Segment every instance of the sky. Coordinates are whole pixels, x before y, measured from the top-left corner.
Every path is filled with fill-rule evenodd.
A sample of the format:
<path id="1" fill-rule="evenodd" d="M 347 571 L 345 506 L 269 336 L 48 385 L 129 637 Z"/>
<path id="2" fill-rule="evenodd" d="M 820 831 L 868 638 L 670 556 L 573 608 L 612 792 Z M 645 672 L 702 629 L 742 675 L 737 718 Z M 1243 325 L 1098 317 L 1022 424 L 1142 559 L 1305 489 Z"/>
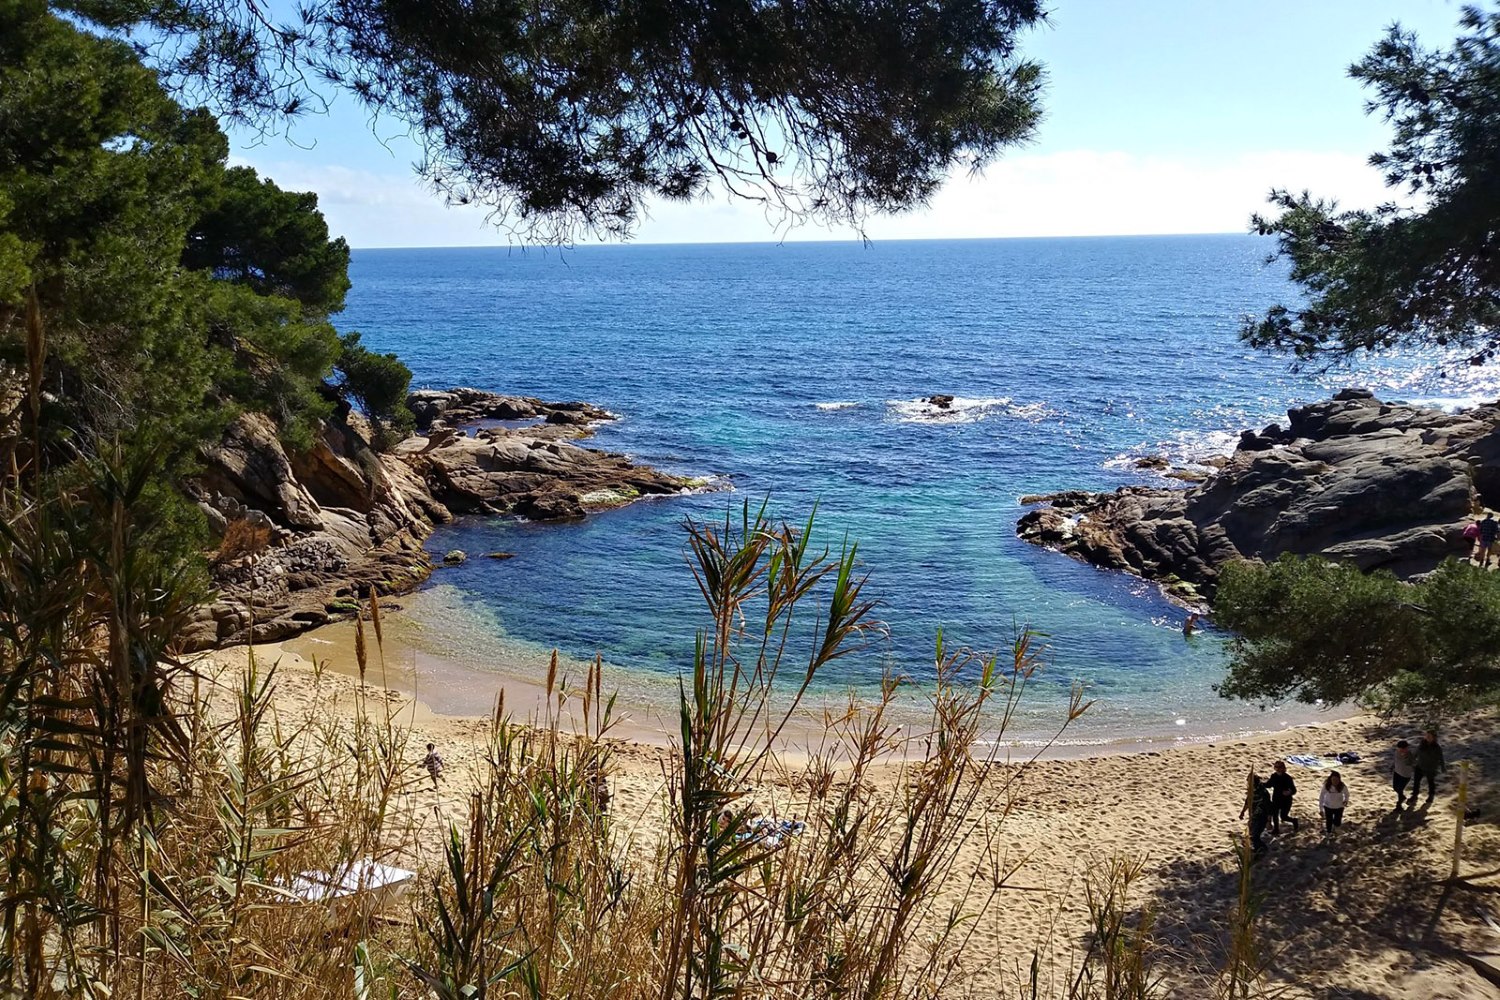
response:
<path id="1" fill-rule="evenodd" d="M 873 240 L 1242 232 L 1273 186 L 1309 190 L 1352 208 L 1371 206 L 1392 197 L 1366 161 L 1389 137 L 1384 121 L 1363 114 L 1364 92 L 1345 72 L 1396 20 L 1436 48 L 1454 39 L 1461 4 L 1446 0 L 1054 0 L 1048 24 L 1023 36 L 1023 53 L 1047 66 L 1044 118 L 1033 143 L 1009 151 L 979 176 L 957 175 L 923 208 L 870 220 L 864 233 Z M 232 133 L 233 162 L 252 165 L 285 188 L 316 191 L 332 230 L 357 248 L 508 245 L 516 238 L 486 223 L 481 210 L 446 207 L 414 173 L 417 149 L 397 122 L 374 122 L 350 97 L 341 95 L 326 114 L 303 118 L 288 136 L 262 137 Z M 656 201 L 634 235 L 637 242 L 658 243 L 848 239 L 858 235 L 847 229 L 807 225 L 788 231 L 777 228 L 758 208 L 719 195 L 687 203 Z"/>

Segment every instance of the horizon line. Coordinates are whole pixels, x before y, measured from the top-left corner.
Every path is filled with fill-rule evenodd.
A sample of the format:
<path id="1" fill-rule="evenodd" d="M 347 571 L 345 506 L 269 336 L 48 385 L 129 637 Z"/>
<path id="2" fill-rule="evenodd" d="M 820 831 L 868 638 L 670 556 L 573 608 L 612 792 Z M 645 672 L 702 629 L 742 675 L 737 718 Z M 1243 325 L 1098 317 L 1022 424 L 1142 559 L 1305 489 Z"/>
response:
<path id="1" fill-rule="evenodd" d="M 811 245 L 899 243 L 995 242 L 1008 241 L 1138 239 L 1173 239 L 1177 238 L 1237 236 L 1256 237 L 1254 233 L 1242 231 L 1117 234 L 1090 234 L 998 236 L 913 237 L 857 239 L 853 238 L 766 240 L 708 240 L 639 242 L 631 240 L 569 243 L 523 243 L 351 246 L 351 250 L 366 251 L 464 250 L 574 250 L 586 248 L 609 248 L 616 249 L 660 247 L 759 246 Z"/>

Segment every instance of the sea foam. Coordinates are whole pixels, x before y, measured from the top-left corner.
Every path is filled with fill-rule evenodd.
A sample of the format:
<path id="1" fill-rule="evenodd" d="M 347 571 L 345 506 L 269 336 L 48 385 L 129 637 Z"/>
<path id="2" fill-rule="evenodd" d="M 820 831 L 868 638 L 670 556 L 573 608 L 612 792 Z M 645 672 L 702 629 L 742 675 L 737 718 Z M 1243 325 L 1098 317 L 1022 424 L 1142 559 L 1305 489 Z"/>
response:
<path id="1" fill-rule="evenodd" d="M 1018 403 L 1010 397 L 964 397 L 958 396 L 945 407 L 930 402 L 928 397 L 909 400 L 887 400 L 886 405 L 890 420 L 907 423 L 971 423 L 997 416 L 1036 422 L 1055 414 L 1046 404 L 1038 402 Z"/>

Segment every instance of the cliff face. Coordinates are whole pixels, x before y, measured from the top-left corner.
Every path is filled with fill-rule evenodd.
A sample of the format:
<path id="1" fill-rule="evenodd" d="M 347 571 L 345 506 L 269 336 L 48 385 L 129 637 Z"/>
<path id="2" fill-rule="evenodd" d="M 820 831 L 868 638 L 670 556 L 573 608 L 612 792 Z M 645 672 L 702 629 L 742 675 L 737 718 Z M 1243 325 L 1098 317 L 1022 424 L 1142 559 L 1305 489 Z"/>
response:
<path id="1" fill-rule="evenodd" d="M 1476 503 L 1500 504 L 1500 404 L 1491 404 L 1456 414 L 1382 402 L 1365 390 L 1345 390 L 1329 401 L 1290 410 L 1288 424 L 1245 433 L 1237 450 L 1220 471 L 1203 484 L 1186 489 L 1127 487 L 1105 495 L 1074 491 L 1022 500 L 1043 505 L 1022 516 L 1016 529 L 1020 537 L 1102 567 L 1127 571 L 1161 583 L 1184 600 L 1212 599 L 1220 567 L 1236 558 L 1271 560 L 1284 553 L 1348 560 L 1363 570 L 1387 569 L 1404 578 L 1432 570 L 1445 558 L 1466 552 L 1462 529 Z"/>
<path id="2" fill-rule="evenodd" d="M 328 421 L 310 450 L 289 453 L 279 441 L 273 421 L 257 413 L 239 417 L 216 446 L 204 450 L 204 472 L 188 486 L 221 543 L 210 567 L 219 599 L 203 607 L 187 641 L 190 649 L 281 639 L 354 612 L 356 599 L 376 587 L 381 595 L 405 593 L 424 582 L 433 570 L 422 544 L 434 527 L 458 514 L 515 514 L 535 520 L 576 518 L 650 494 L 680 493 L 694 484 L 630 462 L 626 457 L 575 445 L 611 413 L 582 403 L 549 404 L 540 400 L 458 390 L 415 393 L 410 401 L 420 432 L 385 455 L 372 451 L 356 417 Z M 466 424 L 491 423 L 469 433 Z"/>

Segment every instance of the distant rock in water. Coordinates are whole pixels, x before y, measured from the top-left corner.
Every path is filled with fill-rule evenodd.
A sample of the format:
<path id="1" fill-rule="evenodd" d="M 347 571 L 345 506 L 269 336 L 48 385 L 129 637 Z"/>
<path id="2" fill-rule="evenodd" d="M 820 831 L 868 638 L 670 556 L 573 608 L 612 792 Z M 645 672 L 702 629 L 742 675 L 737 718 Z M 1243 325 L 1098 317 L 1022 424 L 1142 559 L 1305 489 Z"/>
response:
<path id="1" fill-rule="evenodd" d="M 954 402 L 956 397 L 952 395 L 932 395 L 925 398 L 924 401 L 934 407 L 945 410 L 950 408 Z"/>
<path id="2" fill-rule="evenodd" d="M 1235 558 L 1273 559 L 1284 553 L 1317 554 L 1349 561 L 1363 570 L 1388 569 L 1402 578 L 1429 571 L 1466 548 L 1461 532 L 1475 503 L 1500 504 L 1500 402 L 1453 414 L 1432 409 L 1383 403 L 1366 390 L 1343 390 L 1331 400 L 1289 410 L 1287 425 L 1246 432 L 1234 454 L 1204 482 L 1186 489 L 1133 486 L 1102 494 L 1074 491 L 1022 498 L 1022 502 L 1045 504 L 1019 518 L 1018 536 L 1104 568 L 1124 570 L 1165 585 L 1171 594 L 1188 601 L 1212 598 L 1220 567 Z"/>
<path id="3" fill-rule="evenodd" d="M 202 608 L 186 639 L 190 649 L 283 639 L 357 611 L 357 600 L 375 589 L 382 595 L 409 591 L 428 579 L 433 567 L 422 543 L 435 526 L 459 514 L 508 514 L 536 520 L 576 519 L 650 495 L 681 493 L 704 485 L 632 463 L 627 457 L 576 445 L 599 422 L 616 418 L 606 410 L 581 402 L 554 403 L 465 389 L 412 392 L 409 402 L 420 432 L 384 455 L 374 452 L 360 416 L 349 413 L 326 421 L 319 438 L 305 452 L 284 447 L 274 423 L 262 414 L 244 414 L 233 423 L 218 444 L 204 450 L 204 472 L 187 485 L 221 542 L 209 569 L 220 598 Z M 466 426 L 488 420 L 530 422 L 519 426 L 479 426 L 471 437 Z M 442 560 L 454 566 L 467 558 L 455 549 Z"/>

